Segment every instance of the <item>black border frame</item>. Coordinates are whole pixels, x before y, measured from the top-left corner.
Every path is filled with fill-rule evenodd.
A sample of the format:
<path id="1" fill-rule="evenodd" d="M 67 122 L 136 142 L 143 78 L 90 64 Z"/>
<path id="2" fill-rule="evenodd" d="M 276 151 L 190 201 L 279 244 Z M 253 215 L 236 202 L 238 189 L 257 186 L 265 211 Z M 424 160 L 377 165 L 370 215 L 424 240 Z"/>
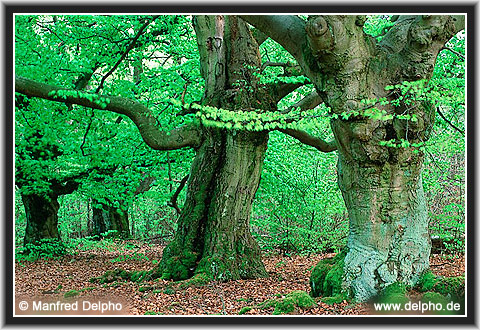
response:
<path id="1" fill-rule="evenodd" d="M 389 5 L 363 5 L 343 3 L 339 5 L 314 5 L 300 2 L 293 5 L 267 5 L 262 3 L 258 6 L 240 4 L 233 2 L 223 6 L 210 4 L 158 5 L 145 4 L 112 6 L 107 4 L 89 5 L 67 5 L 43 4 L 33 2 L 13 5 L 3 3 L 2 13 L 4 18 L 4 43 L 5 57 L 4 62 L 5 110 L 2 115 L 5 128 L 3 134 L 4 178 L 5 182 L 3 206 L 5 211 L 4 228 L 5 232 L 4 247 L 5 272 L 3 298 L 4 307 L 3 314 L 6 325 L 55 325 L 103 324 L 128 325 L 174 324 L 211 325 L 245 325 L 249 324 L 280 325 L 344 324 L 355 325 L 402 325 L 411 324 L 476 325 L 476 266 L 475 262 L 477 247 L 475 239 L 476 229 L 475 191 L 476 173 L 475 143 L 476 133 L 474 125 L 477 106 L 476 88 L 477 84 L 476 77 L 476 17 L 477 3 L 458 2 L 458 5 L 451 5 L 419 3 L 414 6 L 393 4 Z M 137 316 L 115 317 L 66 317 L 62 316 L 40 317 L 30 317 L 14 316 L 13 279 L 14 254 L 11 249 L 13 241 L 13 177 L 12 173 L 13 165 L 13 110 L 13 70 L 13 25 L 14 13 L 53 13 L 129 13 L 133 14 L 151 12 L 179 14 L 202 13 L 222 13 L 226 14 L 245 13 L 313 13 L 317 12 L 336 13 L 467 13 L 467 54 L 468 58 L 467 69 L 467 109 L 466 118 L 468 123 L 467 138 L 467 156 L 468 162 L 466 170 L 468 180 L 467 191 L 467 235 L 468 253 L 467 257 L 468 271 L 466 275 L 469 294 L 467 298 L 468 303 L 465 317 L 422 317 L 422 315 L 405 317 L 399 316 L 340 316 L 336 317 L 322 316 L 315 317 L 305 316 L 221 316 L 217 317 L 199 316 L 171 316 L 141 317 Z"/>

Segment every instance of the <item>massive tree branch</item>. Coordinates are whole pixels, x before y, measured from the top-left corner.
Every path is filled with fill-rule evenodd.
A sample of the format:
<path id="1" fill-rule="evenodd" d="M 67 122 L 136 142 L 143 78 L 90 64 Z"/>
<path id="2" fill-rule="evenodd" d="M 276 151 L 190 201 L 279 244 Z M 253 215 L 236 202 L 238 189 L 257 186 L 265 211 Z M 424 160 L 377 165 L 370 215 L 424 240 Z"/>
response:
<path id="1" fill-rule="evenodd" d="M 259 46 L 268 39 L 269 36 L 264 33 L 261 31 L 257 29 L 254 29 L 253 33 L 252 31 L 252 34 L 258 45 Z"/>
<path id="2" fill-rule="evenodd" d="M 311 146 L 322 152 L 331 152 L 337 150 L 336 142 L 334 141 L 327 142 L 317 137 L 315 137 L 305 132 L 300 130 L 290 129 L 277 129 L 283 133 L 291 136 L 304 144 Z"/>
<path id="3" fill-rule="evenodd" d="M 298 88 L 306 84 L 301 82 L 295 83 L 283 83 L 279 82 L 277 83 L 272 83 L 267 85 L 268 90 L 274 101 L 277 103 L 281 100 L 286 96 Z"/>
<path id="4" fill-rule="evenodd" d="M 299 17 L 292 15 L 240 15 L 240 17 L 252 25 L 266 34 L 281 45 L 300 62 L 303 61 L 302 56 L 302 46 L 306 43 L 305 22 Z"/>
<path id="5" fill-rule="evenodd" d="M 35 97 L 70 104 L 77 104 L 95 109 L 111 111 L 129 117 L 136 125 L 144 141 L 152 148 L 158 150 L 170 150 L 179 149 L 185 147 L 191 147 L 195 148 L 199 146 L 202 140 L 202 134 L 200 128 L 192 124 L 188 124 L 167 132 L 162 131 L 158 128 L 156 119 L 150 110 L 142 104 L 134 100 L 116 96 L 108 96 L 109 101 L 103 108 L 100 104 L 90 100 L 85 97 L 72 95 L 68 94 L 61 98 L 50 93 L 56 91 L 75 91 L 60 87 L 39 82 L 21 77 L 15 76 L 15 91 L 30 97 Z"/>

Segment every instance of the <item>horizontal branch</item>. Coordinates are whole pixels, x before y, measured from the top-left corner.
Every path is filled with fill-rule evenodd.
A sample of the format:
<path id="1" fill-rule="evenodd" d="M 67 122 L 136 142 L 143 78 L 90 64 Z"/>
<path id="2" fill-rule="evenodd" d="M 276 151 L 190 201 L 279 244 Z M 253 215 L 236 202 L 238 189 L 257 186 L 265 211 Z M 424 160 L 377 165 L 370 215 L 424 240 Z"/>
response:
<path id="1" fill-rule="evenodd" d="M 61 98 L 53 94 L 53 92 L 62 91 L 67 91 L 76 92 L 73 90 L 38 82 L 27 78 L 15 76 L 15 91 L 30 97 L 36 97 L 48 100 L 70 104 L 77 104 L 95 109 L 111 111 L 129 117 L 136 125 L 144 141 L 152 148 L 158 150 L 173 150 L 187 147 L 191 147 L 195 148 L 199 146 L 202 140 L 202 134 L 200 128 L 192 124 L 188 124 L 170 131 L 162 131 L 157 126 L 157 121 L 152 112 L 142 104 L 134 100 L 116 96 L 101 97 L 110 100 L 102 105 L 83 96 L 68 95 L 68 93 Z M 98 96 L 100 95 L 89 93 L 87 95 Z"/>
<path id="2" fill-rule="evenodd" d="M 312 136 L 304 131 L 292 129 L 278 129 L 279 131 L 292 137 L 296 139 L 304 144 L 311 146 L 322 152 L 331 152 L 337 150 L 336 142 L 334 141 L 327 142 L 317 137 Z"/>
<path id="3" fill-rule="evenodd" d="M 307 110 L 312 109 L 324 102 L 323 101 L 316 91 L 314 91 L 309 94 L 308 94 L 299 101 L 282 112 L 283 113 L 285 114 L 289 112 L 293 109 L 295 108 L 299 108 L 304 111 Z"/>

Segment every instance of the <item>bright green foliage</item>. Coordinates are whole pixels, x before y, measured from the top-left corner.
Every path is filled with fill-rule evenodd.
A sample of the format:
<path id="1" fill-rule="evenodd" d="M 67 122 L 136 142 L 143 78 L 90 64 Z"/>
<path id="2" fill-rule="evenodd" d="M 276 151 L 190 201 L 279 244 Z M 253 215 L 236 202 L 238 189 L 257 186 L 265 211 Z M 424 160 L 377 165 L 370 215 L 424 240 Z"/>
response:
<path id="1" fill-rule="evenodd" d="M 367 20 L 364 25 L 364 32 L 376 38 L 378 41 L 382 39 L 385 33 L 390 27 L 394 25 L 394 22 L 391 21 L 391 15 L 367 15 Z"/>
<path id="2" fill-rule="evenodd" d="M 153 152 L 143 142 L 129 119 L 103 111 L 40 100 L 22 100 L 18 94 L 15 116 L 16 169 L 22 169 L 28 182 L 15 195 L 16 245 L 20 245 L 24 235 L 25 217 L 19 193 L 45 193 L 50 189 L 48 180 L 61 179 L 85 171 L 90 171 L 77 193 L 60 197 L 59 230 L 69 252 L 74 249 L 112 248 L 112 241 L 104 239 L 98 242 L 80 238 L 88 235 L 88 219 L 92 205 L 89 199 L 119 205 L 118 195 L 127 200 L 124 204 L 133 220 L 132 233 L 135 238 L 156 238 L 161 243 L 169 242 L 176 227 L 176 212 L 166 205 L 178 182 L 188 173 L 193 151 L 183 150 L 166 153 Z M 253 234 L 265 251 L 313 253 L 339 250 L 344 244 L 348 231 L 347 216 L 342 198 L 336 183 L 336 153 L 322 154 L 278 132 L 272 132 L 270 138 L 262 178 L 255 202 L 251 221 Z M 107 16 L 17 15 L 15 29 L 15 71 L 19 75 L 70 88 L 84 75 L 95 70 L 87 86 L 75 95 L 106 105 L 109 97 L 92 97 L 102 78 L 114 65 L 138 30 L 151 16 Z M 192 119 L 195 115 L 177 116 L 181 95 L 185 91 L 182 108 L 193 107 L 201 99 L 204 83 L 200 76 L 197 46 L 189 16 L 160 16 L 151 23 L 126 58 L 103 84 L 102 95 L 117 95 L 136 99 L 152 109 L 162 129 L 169 129 Z M 415 124 L 415 115 L 409 113 L 387 114 L 376 108 L 391 102 L 422 98 L 434 103 L 459 130 L 465 130 L 465 60 L 450 50 L 465 54 L 465 33 L 458 33 L 439 54 L 430 85 L 406 82 L 390 88 L 399 95 L 393 100 L 365 100 L 362 105 L 367 108 L 364 112 L 332 114 L 323 106 L 301 113 L 295 110 L 285 115 L 255 112 L 250 109 L 235 113 L 220 109 L 201 107 L 196 115 L 204 124 L 234 130 L 271 130 L 279 127 L 300 128 L 327 140 L 332 138 L 328 120 L 337 116 L 347 119 L 355 115 L 381 120 L 399 120 Z M 437 115 L 431 138 L 426 144 L 409 141 L 405 136 L 382 142 L 387 147 L 418 148 L 426 156 L 423 180 L 429 204 L 432 234 L 447 240 L 447 251 L 464 252 L 464 236 L 465 137 Z M 341 271 L 330 263 L 319 264 L 315 268 L 322 294 L 335 295 Z M 295 75 L 295 66 L 290 64 L 285 66 L 267 66 L 260 75 L 262 83 L 305 81 L 305 77 Z M 269 38 L 260 46 L 264 61 L 294 63 L 293 58 Z M 392 23 L 388 15 L 372 15 L 364 26 L 365 31 L 378 39 Z M 175 257 L 169 260 L 177 274 L 163 274 L 165 278 L 180 277 L 187 278 L 197 257 L 187 253 L 180 263 Z M 153 189 L 133 199 L 134 189 L 145 172 L 158 178 Z M 300 88 L 280 102 L 279 109 L 286 109 L 312 90 L 310 85 Z M 30 256 L 47 257 L 62 253 L 60 247 L 41 247 Z M 63 153 L 57 157 L 51 157 L 48 146 L 53 146 Z M 125 253 L 117 261 L 142 257 Z M 237 81 L 236 88 L 249 88 L 245 81 Z M 186 194 L 183 190 L 178 202 L 181 206 Z M 56 94 L 60 99 L 66 95 L 59 89 Z M 122 273 L 109 275 L 122 279 Z M 112 166 L 117 168 L 112 172 L 106 171 Z"/>
<path id="3" fill-rule="evenodd" d="M 289 136 L 274 132 L 270 134 L 269 144 L 263 170 L 261 183 L 256 196 L 252 221 L 253 234 L 263 249 L 285 253 L 313 253 L 331 250 L 335 251 L 344 245 L 348 229 L 346 221 L 346 212 L 342 197 L 336 182 L 336 153 L 323 154 L 312 148 L 304 146 Z M 329 127 L 314 131 L 320 136 L 327 136 Z"/>
<path id="4" fill-rule="evenodd" d="M 16 170 L 21 170 L 24 183 L 19 192 L 44 194 L 50 190 L 49 182 L 53 179 L 61 181 L 78 173 L 87 172 L 88 176 L 84 177 L 78 195 L 61 197 L 60 204 L 71 210 L 61 210 L 59 225 L 62 238 L 67 238 L 80 227 L 80 235 L 84 236 L 89 231 L 85 219 L 91 206 L 82 200 L 90 199 L 116 207 L 128 209 L 132 206 L 135 189 L 146 173 L 155 177 L 168 177 L 170 182 L 165 184 L 152 194 L 161 205 L 167 201 L 174 188 L 171 180 L 180 180 L 188 169 L 188 163 L 192 151 L 173 151 L 168 154 L 155 152 L 143 143 L 137 130 L 130 120 L 108 112 L 93 110 L 75 105 L 68 107 L 60 103 L 24 98 L 17 95 L 15 128 L 16 138 Z M 148 16 L 28 16 L 17 15 L 16 19 L 15 56 L 16 74 L 69 88 L 80 86 L 81 90 L 73 92 L 59 90 L 51 93 L 62 99 L 68 93 L 107 106 L 109 98 L 92 94 L 99 86 L 103 77 L 113 68 L 141 26 L 152 17 Z M 133 48 L 108 79 L 103 82 L 102 94 L 134 97 L 152 108 L 153 112 L 159 115 L 159 124 L 166 129 L 174 127 L 184 121 L 183 117 L 175 116 L 175 109 L 163 100 L 176 97 L 187 87 L 186 102 L 201 98 L 202 84 L 199 72 L 198 59 L 192 26 L 186 16 L 162 16 L 150 23 Z M 149 210 L 148 223 L 141 222 L 138 231 L 153 234 L 172 233 L 172 210 L 160 210 L 138 203 L 135 212 L 140 212 L 139 207 Z M 47 156 L 47 145 L 55 145 L 62 153 L 54 159 Z M 27 149 L 34 144 L 39 157 L 33 157 Z M 40 131 L 42 137 L 36 141 L 28 138 Z M 152 57 L 153 51 L 163 55 L 163 59 Z M 82 207 L 75 210 L 70 205 L 72 201 Z M 164 220 L 170 222 L 170 226 L 160 226 Z M 151 227 L 162 228 L 155 232 Z M 166 85 L 170 88 L 157 88 Z"/>
<path id="5" fill-rule="evenodd" d="M 37 244 L 27 244 L 22 250 L 21 248 L 16 251 L 16 260 L 21 262 L 22 261 L 34 261 L 38 259 L 42 259 L 46 260 L 59 258 L 67 253 L 67 246 L 62 242 L 57 240 L 49 239 L 43 239 Z"/>
<path id="6" fill-rule="evenodd" d="M 242 308 L 238 314 L 241 315 L 242 315 L 253 309 L 253 307 L 251 306 L 246 306 Z"/>

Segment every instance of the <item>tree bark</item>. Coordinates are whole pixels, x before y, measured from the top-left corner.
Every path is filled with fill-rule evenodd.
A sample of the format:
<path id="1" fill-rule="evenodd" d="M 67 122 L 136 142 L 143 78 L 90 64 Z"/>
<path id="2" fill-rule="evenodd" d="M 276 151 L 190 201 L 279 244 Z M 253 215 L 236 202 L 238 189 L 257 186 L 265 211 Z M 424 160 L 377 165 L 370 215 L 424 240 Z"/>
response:
<path id="1" fill-rule="evenodd" d="M 161 262 L 155 274 L 166 279 L 184 280 L 196 274 L 219 280 L 241 279 L 266 277 L 267 273 L 261 260 L 261 252 L 257 243 L 251 236 L 249 222 L 253 200 L 259 184 L 268 138 L 268 132 L 250 132 L 213 128 L 204 128 L 204 140 L 191 167 L 186 200 L 178 222 L 178 229 L 174 239 L 165 249 Z M 199 16 L 194 19 L 202 65 L 202 74 L 207 82 L 203 103 L 232 111 L 273 106 L 269 95 L 261 91 L 249 66 L 260 67 L 260 58 L 257 45 L 246 25 L 234 17 L 214 16 Z M 248 89 L 234 87 L 240 80 L 247 81 Z"/>
<path id="2" fill-rule="evenodd" d="M 156 274 L 166 279 L 184 280 L 196 274 L 205 274 L 212 278 L 223 280 L 266 277 L 267 274 L 261 260 L 260 250 L 250 233 L 249 221 L 253 199 L 259 184 L 261 170 L 267 143 L 267 137 L 265 133 L 250 134 L 246 133 L 230 134 L 213 129 L 207 143 L 200 148 L 192 165 L 185 204 L 177 223 L 178 227 L 174 240 L 164 250 L 162 260 Z"/>
<path id="3" fill-rule="evenodd" d="M 21 77 L 15 77 L 15 91 L 29 96 L 67 103 L 77 104 L 126 115 L 134 122 L 146 143 L 156 150 L 171 150 L 191 146 L 198 152 L 192 164 L 188 182 L 187 197 L 178 221 L 178 229 L 174 239 L 165 249 L 161 263 L 150 275 L 179 280 L 185 279 L 196 273 L 223 280 L 268 276 L 261 261 L 260 249 L 249 232 L 249 220 L 253 199 L 259 183 L 268 136 L 267 132 L 251 133 L 212 127 L 205 127 L 198 123 L 188 124 L 169 132 L 161 132 L 150 110 L 136 101 L 115 96 L 108 97 L 87 93 L 82 93 L 34 81 Z M 260 71 L 261 63 L 258 46 L 245 23 L 233 17 L 213 16 L 198 16 L 195 22 L 201 62 L 201 72 L 205 79 L 206 88 L 202 104 L 237 111 L 276 110 L 276 101 L 259 84 L 253 68 Z"/>
<path id="4" fill-rule="evenodd" d="M 50 194 L 47 196 L 32 194 L 21 194 L 22 200 L 25 210 L 27 223 L 24 240 L 24 246 L 28 249 L 28 244 L 37 245 L 44 239 L 60 241 L 60 236 L 58 230 L 58 211 L 60 207 L 58 200 L 58 196 L 54 194 Z"/>
<path id="5" fill-rule="evenodd" d="M 364 17 L 358 16 L 312 16 L 304 26 L 294 29 L 298 39 L 306 42 L 296 44 L 284 38 L 286 26 L 277 30 L 275 21 L 269 17 L 255 16 L 241 16 L 285 47 L 295 57 L 315 86 L 320 97 L 338 118 L 331 121 L 339 156 L 338 163 L 338 182 L 348 210 L 350 230 L 343 270 L 342 290 L 360 301 L 366 301 L 388 285 L 398 281 L 412 286 L 429 267 L 430 241 L 428 230 L 428 217 L 421 176 L 423 153 L 412 147 L 392 147 L 381 145 L 381 141 L 405 139 L 411 144 L 426 142 L 433 124 L 435 111 L 429 103 L 413 99 L 409 105 L 402 101 L 398 106 L 391 104 L 375 104 L 375 108 L 392 116 L 388 119 L 371 118 L 360 114 L 369 109 L 360 101 L 381 98 L 391 101 L 400 96 L 400 91 L 387 92 L 384 87 L 412 81 L 427 80 L 431 78 L 436 57 L 446 41 L 464 27 L 464 17 L 454 16 L 401 16 L 379 44 L 363 33 Z M 407 113 L 418 117 L 415 122 L 395 117 Z M 350 113 L 348 119 L 342 118 L 341 113 Z M 324 283 L 313 283 L 318 287 Z"/>

